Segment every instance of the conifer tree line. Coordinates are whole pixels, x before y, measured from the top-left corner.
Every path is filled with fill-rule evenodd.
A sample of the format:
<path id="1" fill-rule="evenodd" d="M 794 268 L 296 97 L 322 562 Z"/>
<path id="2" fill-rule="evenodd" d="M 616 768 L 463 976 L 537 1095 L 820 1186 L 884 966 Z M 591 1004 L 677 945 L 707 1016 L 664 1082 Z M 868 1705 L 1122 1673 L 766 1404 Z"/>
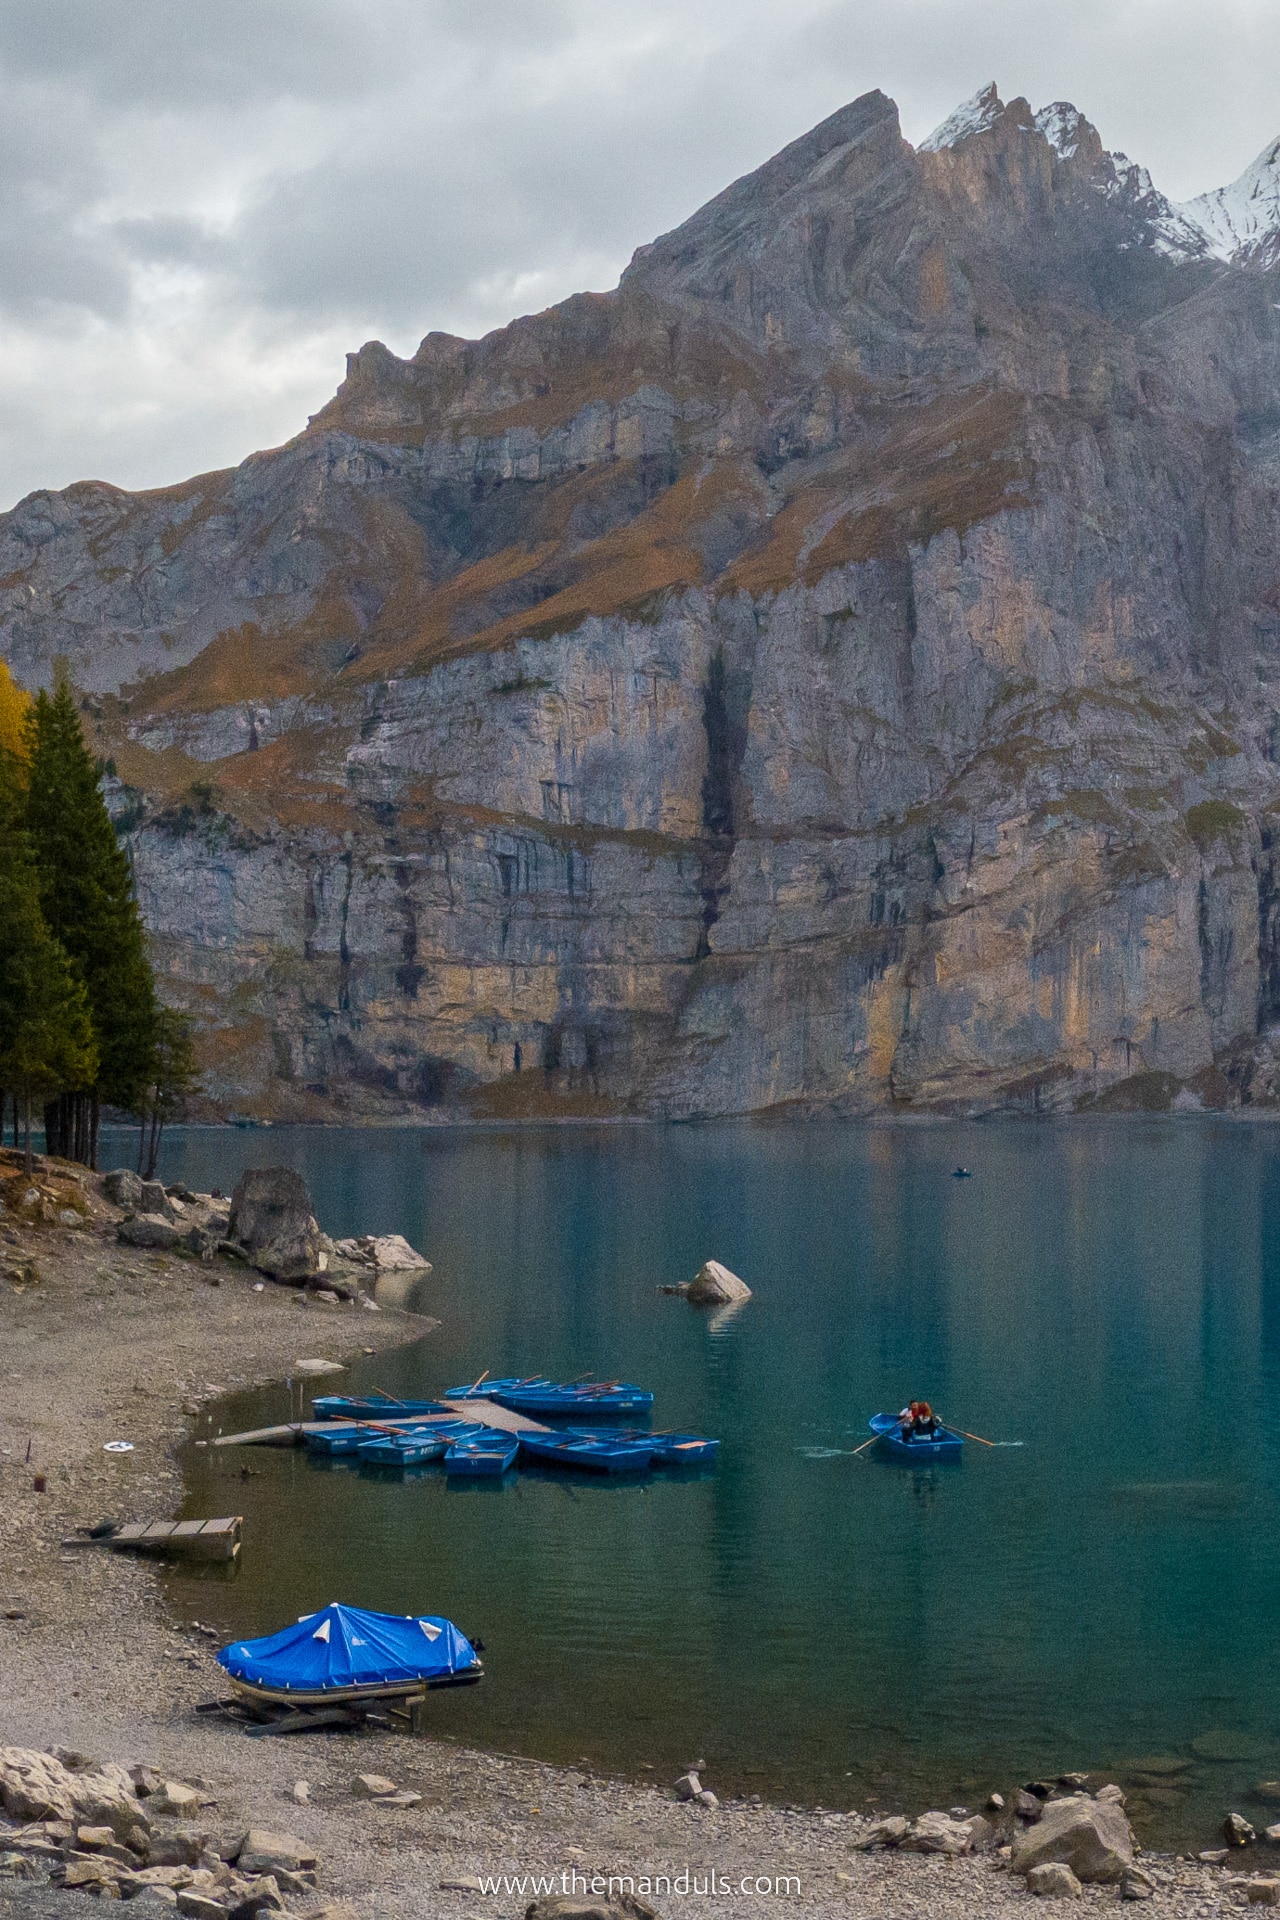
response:
<path id="1" fill-rule="evenodd" d="M 96 1167 L 100 1113 L 106 1105 L 141 1118 L 140 1166 L 153 1173 L 161 1126 L 193 1079 L 189 1022 L 158 1003 L 128 857 L 118 845 L 101 791 L 100 773 L 85 743 L 73 696 L 65 683 L 31 701 L 18 691 L 0 663 L 0 1137 L 11 1100 L 15 1147 L 22 1138 L 30 1166 L 32 1123 L 44 1122 L 46 1151 Z"/>

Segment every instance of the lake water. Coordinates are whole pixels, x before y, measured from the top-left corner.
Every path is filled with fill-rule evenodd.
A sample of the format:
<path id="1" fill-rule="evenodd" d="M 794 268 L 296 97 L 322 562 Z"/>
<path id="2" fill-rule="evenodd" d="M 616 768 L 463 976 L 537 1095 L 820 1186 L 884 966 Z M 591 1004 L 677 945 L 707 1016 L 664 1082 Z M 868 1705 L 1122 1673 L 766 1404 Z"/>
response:
<path id="1" fill-rule="evenodd" d="M 189 1511 L 245 1513 L 244 1563 L 235 1576 L 173 1576 L 179 1608 L 238 1635 L 270 1630 L 333 1598 L 388 1611 L 439 1610 L 486 1642 L 485 1684 L 433 1702 L 440 1731 L 463 1740 L 668 1779 L 697 1756 L 715 1787 L 822 1806 L 976 1804 L 988 1788 L 1067 1769 L 1100 1769 L 1130 1785 L 1136 1823 L 1150 1842 L 1206 1844 L 1228 1807 L 1270 1820 L 1254 1783 L 1280 1775 L 1280 1381 L 1280 1131 L 1208 1121 L 1136 1120 L 925 1128 L 843 1125 L 449 1132 L 188 1130 L 166 1141 L 162 1175 L 229 1189 L 244 1163 L 296 1164 L 330 1232 L 401 1230 L 435 1262 L 422 1302 L 443 1324 L 417 1346 L 352 1370 L 350 1383 L 427 1394 L 484 1371 L 632 1378 L 655 1389 L 655 1420 L 722 1436 L 719 1468 L 708 1478 L 620 1486 L 524 1472 L 500 1488 L 450 1489 L 437 1469 L 394 1480 L 273 1450 L 189 1453 Z M 951 1421 L 1006 1444 L 925 1473 L 854 1453 L 871 1413 L 926 1394 Z M 658 1292 L 712 1256 L 740 1272 L 757 1292 L 739 1313 L 718 1319 Z M 360 1337 L 355 1310 L 299 1312 L 299 1356 Z M 227 1428 L 285 1417 L 283 1388 L 218 1407 Z"/>

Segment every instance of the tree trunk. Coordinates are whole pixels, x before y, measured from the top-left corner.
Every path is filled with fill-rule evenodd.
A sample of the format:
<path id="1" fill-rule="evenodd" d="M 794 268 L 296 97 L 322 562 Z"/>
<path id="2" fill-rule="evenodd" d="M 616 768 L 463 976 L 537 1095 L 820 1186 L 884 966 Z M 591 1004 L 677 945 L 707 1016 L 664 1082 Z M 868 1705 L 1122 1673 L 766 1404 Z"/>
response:
<path id="1" fill-rule="evenodd" d="M 91 1098 L 89 1104 L 89 1118 L 88 1163 L 91 1171 L 96 1172 L 98 1167 L 98 1147 L 100 1123 L 100 1101 L 96 1092 Z"/>
<path id="2" fill-rule="evenodd" d="M 33 1162 L 31 1140 L 31 1104 L 29 1094 L 24 1099 L 25 1169 L 29 1178 L 33 1172 Z"/>

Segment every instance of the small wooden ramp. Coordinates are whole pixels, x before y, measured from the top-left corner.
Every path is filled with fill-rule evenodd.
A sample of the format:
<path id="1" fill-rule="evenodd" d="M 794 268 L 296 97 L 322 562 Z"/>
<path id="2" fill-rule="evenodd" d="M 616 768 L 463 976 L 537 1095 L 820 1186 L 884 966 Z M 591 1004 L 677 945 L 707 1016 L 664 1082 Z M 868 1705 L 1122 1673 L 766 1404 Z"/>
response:
<path id="1" fill-rule="evenodd" d="M 126 1523 L 106 1539 L 105 1543 L 114 1551 L 156 1553 L 193 1560 L 214 1561 L 232 1561 L 238 1557 L 241 1547 L 242 1516 L 202 1520 L 143 1522 Z"/>
<path id="2" fill-rule="evenodd" d="M 440 1420 L 461 1418 L 512 1433 L 547 1431 L 546 1425 L 485 1399 L 449 1401 L 449 1414 L 398 1416 L 390 1411 L 385 1417 L 284 1423 L 260 1429 L 219 1436 L 210 1441 L 199 1439 L 193 1443 L 198 1447 L 209 1445 L 219 1448 L 242 1445 L 266 1445 L 287 1446 L 304 1444 L 306 1434 L 329 1431 L 340 1425 L 367 1425 L 371 1431 L 385 1431 L 408 1427 L 429 1427 Z"/>

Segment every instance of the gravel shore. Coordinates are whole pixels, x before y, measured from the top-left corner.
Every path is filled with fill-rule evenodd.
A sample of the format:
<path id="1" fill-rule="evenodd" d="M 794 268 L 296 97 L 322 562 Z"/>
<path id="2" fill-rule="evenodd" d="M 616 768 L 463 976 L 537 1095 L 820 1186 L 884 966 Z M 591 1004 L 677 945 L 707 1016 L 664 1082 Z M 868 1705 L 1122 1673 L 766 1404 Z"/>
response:
<path id="1" fill-rule="evenodd" d="M 321 1864 L 312 1909 L 343 1900 L 361 1920 L 486 1920 L 523 1913 L 535 1889 L 479 1890 L 482 1876 L 551 1876 L 557 1891 L 585 1893 L 594 1874 L 672 1879 L 649 1898 L 664 1916 L 850 1916 L 850 1920 L 971 1920 L 1030 1907 L 1031 1897 L 994 1856 L 954 1859 L 856 1851 L 860 1817 L 729 1802 L 715 1809 L 677 1803 L 667 1790 L 379 1731 L 252 1741 L 227 1723 L 196 1716 L 195 1705 L 223 1691 L 207 1637 L 168 1612 L 154 1566 L 97 1549 L 63 1548 L 63 1540 L 106 1517 L 160 1519 L 176 1512 L 182 1488 L 175 1456 L 198 1402 L 220 1392 L 286 1376 L 301 1358 L 341 1359 L 420 1338 L 429 1322 L 400 1313 L 318 1303 L 275 1285 L 254 1291 L 255 1276 L 233 1260 L 206 1262 L 126 1247 L 114 1238 L 118 1216 L 85 1176 L 80 1225 L 27 1223 L 14 1214 L 13 1156 L 2 1155 L 0 1185 L 9 1202 L 0 1229 L 0 1745 L 73 1748 L 103 1761 L 147 1762 L 174 1779 L 203 1780 L 217 1802 L 208 1823 L 225 1834 L 250 1825 L 290 1831 L 315 1844 Z M 1144 1855 L 1158 1889 L 1144 1907 L 1153 1915 L 1205 1916 L 1246 1897 L 1221 1870 Z M 85 1914 L 85 1896 L 0 1878 L 0 1917 Z M 414 1806 L 387 1807 L 351 1794 L 356 1773 L 378 1773 L 422 1797 Z M 1086 1903 L 1116 1905 L 1114 1888 L 1085 1888 Z M 131 1439 L 132 1453 L 105 1454 L 106 1441 Z"/>

